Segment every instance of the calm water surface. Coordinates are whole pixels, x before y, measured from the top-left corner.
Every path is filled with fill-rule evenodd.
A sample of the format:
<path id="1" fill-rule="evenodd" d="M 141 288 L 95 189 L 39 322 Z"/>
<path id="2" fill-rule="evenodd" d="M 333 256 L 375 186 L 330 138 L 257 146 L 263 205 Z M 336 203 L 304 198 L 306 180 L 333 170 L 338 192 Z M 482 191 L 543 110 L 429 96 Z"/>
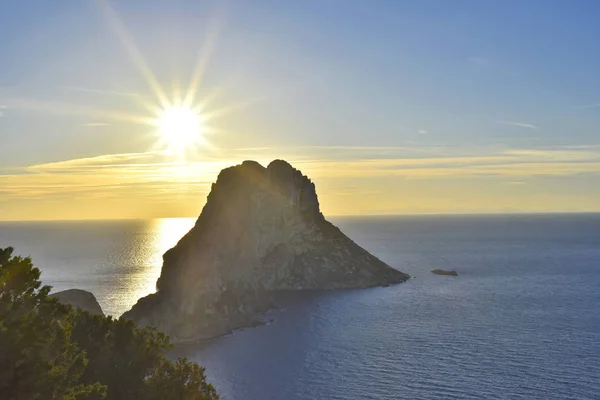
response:
<path id="1" fill-rule="evenodd" d="M 286 300 L 280 309 L 267 313 L 268 325 L 249 329 L 205 343 L 176 350 L 203 365 L 224 399 L 419 399 L 442 398 L 471 399 L 600 399 L 600 215 L 590 215 L 351 218 L 334 220 L 350 237 L 393 266 L 416 277 L 404 284 L 383 288 L 316 293 Z M 152 292 L 160 269 L 160 255 L 193 225 L 194 220 L 54 223 L 0 223 L 0 245 L 14 245 L 20 254 L 31 254 L 43 271 L 43 279 L 58 289 L 78 287 L 93 291 L 107 312 L 117 316 L 132 305 L 139 295 Z M 433 268 L 454 269 L 460 273 L 458 278 L 430 275 Z"/>
<path id="2" fill-rule="evenodd" d="M 130 309 L 139 297 L 155 292 L 155 284 L 159 276 L 164 252 L 175 245 L 180 238 L 194 225 L 196 219 L 159 219 L 155 220 L 87 221 L 0 222 L 0 247 L 13 246 L 16 254 L 31 256 L 35 265 L 41 269 L 43 283 L 53 286 L 53 291 L 78 288 L 93 292 L 106 314 L 117 316 Z"/>

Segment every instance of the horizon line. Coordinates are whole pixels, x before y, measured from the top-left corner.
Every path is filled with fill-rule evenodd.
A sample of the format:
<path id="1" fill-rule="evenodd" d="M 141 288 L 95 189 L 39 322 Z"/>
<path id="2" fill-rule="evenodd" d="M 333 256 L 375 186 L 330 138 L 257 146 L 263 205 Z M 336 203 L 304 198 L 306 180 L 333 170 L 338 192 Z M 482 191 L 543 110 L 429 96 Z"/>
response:
<path id="1" fill-rule="evenodd" d="M 514 215 L 579 215 L 600 214 L 600 210 L 596 211 L 518 211 L 486 212 L 468 212 L 446 213 L 404 213 L 382 214 L 324 214 L 326 218 L 338 218 L 342 217 L 357 218 L 372 218 L 395 217 L 404 217 L 437 216 L 441 217 L 450 216 L 491 216 Z M 177 217 L 157 217 L 141 218 L 137 217 L 113 218 L 74 218 L 52 219 L 18 219 L 0 220 L 0 223 L 11 222 L 91 222 L 107 221 L 105 222 L 118 221 L 147 221 L 169 219 L 196 219 L 200 216 L 192 216 L 188 217 L 182 216 Z"/>

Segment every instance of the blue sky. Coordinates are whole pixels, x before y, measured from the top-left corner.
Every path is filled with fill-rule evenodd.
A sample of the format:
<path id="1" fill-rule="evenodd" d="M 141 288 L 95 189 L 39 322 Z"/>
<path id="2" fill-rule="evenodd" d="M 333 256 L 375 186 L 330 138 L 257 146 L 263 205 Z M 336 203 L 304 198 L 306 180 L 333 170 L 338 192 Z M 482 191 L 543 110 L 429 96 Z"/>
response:
<path id="1" fill-rule="evenodd" d="M 0 219 L 181 216 L 195 215 L 218 169 L 250 157 L 263 161 L 284 156 L 315 179 L 326 212 L 336 214 L 540 211 L 600 211 L 600 100 L 599 3 L 595 1 L 380 1 L 183 1 L 73 1 L 4 1 L 0 18 L 0 174 Z M 210 99 L 208 109 L 229 110 L 211 122 L 216 132 L 206 136 L 212 147 L 198 150 L 174 171 L 157 151 L 157 137 L 146 126 L 114 116 L 149 114 L 139 101 L 158 104 L 141 66 L 145 64 L 170 98 L 177 81 L 185 92 L 200 54 L 208 57 L 196 99 Z M 153 206 L 139 211 L 139 201 Z"/>

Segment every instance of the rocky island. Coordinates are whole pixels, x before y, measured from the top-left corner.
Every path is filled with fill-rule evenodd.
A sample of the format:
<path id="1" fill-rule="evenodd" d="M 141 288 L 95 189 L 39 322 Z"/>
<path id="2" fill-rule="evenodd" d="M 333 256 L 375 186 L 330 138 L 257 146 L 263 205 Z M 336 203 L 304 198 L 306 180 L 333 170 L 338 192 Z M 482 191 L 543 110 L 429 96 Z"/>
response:
<path id="1" fill-rule="evenodd" d="M 164 254 L 161 275 L 157 282 L 157 292 L 140 299 L 124 316 L 142 326 L 152 325 L 172 336 L 177 341 L 204 339 L 224 334 L 234 329 L 256 323 L 258 314 L 272 307 L 271 294 L 284 290 L 360 288 L 388 285 L 406 281 L 410 276 L 389 266 L 360 247 L 324 218 L 320 210 L 314 183 L 285 161 L 275 160 L 265 167 L 254 161 L 248 161 L 221 171 L 194 226 L 175 246 Z"/>

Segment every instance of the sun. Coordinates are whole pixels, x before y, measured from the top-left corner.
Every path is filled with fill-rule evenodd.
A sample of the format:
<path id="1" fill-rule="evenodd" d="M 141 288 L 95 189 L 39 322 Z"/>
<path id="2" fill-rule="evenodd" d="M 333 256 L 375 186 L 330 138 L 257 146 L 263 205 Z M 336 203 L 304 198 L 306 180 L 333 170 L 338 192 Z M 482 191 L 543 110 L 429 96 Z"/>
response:
<path id="1" fill-rule="evenodd" d="M 155 124 L 162 142 L 165 144 L 168 150 L 180 153 L 191 147 L 205 142 L 203 135 L 205 128 L 205 122 L 200 112 L 194 109 L 183 106 L 174 106 L 163 109 L 159 112 Z"/>

